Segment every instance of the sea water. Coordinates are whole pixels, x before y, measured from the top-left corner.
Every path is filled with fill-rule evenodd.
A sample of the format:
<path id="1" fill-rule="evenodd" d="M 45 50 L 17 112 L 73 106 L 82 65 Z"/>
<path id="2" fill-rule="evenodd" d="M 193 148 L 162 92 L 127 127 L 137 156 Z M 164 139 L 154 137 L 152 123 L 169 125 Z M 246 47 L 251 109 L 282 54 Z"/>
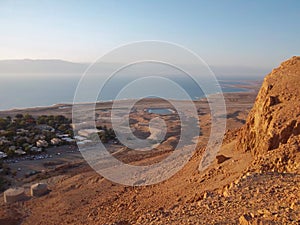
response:
<path id="1" fill-rule="evenodd" d="M 80 76 L 76 75 L 46 75 L 42 74 L 28 75 L 0 75 L 0 110 L 3 110 L 15 108 L 23 108 L 41 106 L 47 106 L 60 103 L 72 103 L 73 101 L 77 86 L 80 80 Z M 124 78 L 108 82 L 101 91 L 97 99 L 101 101 L 105 101 L 114 100 L 120 91 L 131 79 Z M 202 98 L 204 95 L 200 87 L 194 82 L 188 79 L 182 78 L 177 78 L 172 80 L 178 83 L 177 84 L 187 92 L 191 99 L 196 100 L 194 99 Z M 249 90 L 242 88 L 233 87 L 227 84 L 236 84 L 236 82 L 231 80 L 223 80 L 219 82 L 223 92 L 244 92 Z M 143 89 L 136 88 L 138 89 L 133 90 L 128 98 L 134 98 L 139 93 L 143 92 Z M 165 96 L 174 99 L 181 98 L 173 95 L 175 94 L 169 90 L 165 90 Z M 86 101 L 91 101 L 87 97 Z M 89 93 L 87 89 L 87 95 Z"/>

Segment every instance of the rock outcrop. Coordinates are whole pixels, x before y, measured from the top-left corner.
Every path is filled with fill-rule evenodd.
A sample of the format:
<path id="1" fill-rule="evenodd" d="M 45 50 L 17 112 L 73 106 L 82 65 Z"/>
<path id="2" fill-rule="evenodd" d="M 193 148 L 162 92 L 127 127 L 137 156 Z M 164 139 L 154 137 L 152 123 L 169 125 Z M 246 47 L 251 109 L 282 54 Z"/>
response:
<path id="1" fill-rule="evenodd" d="M 300 57 L 295 56 L 281 64 L 279 68 L 274 69 L 271 73 L 266 76 L 256 99 L 254 106 L 249 115 L 246 123 L 238 135 L 237 148 L 244 151 L 250 151 L 258 159 L 253 163 L 262 170 L 269 171 L 277 171 L 282 172 L 286 171 L 291 172 L 297 170 L 299 166 L 300 136 Z"/>

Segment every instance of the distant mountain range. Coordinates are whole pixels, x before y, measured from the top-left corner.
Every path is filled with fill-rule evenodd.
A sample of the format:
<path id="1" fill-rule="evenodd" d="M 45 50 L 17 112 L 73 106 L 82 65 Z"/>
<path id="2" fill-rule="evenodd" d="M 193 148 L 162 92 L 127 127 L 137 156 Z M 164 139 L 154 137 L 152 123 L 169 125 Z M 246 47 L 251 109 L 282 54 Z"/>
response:
<path id="1" fill-rule="evenodd" d="M 37 60 L 26 59 L 22 60 L 0 60 L 0 74 L 15 73 L 19 74 L 19 73 L 23 74 L 38 73 L 75 73 L 82 72 L 86 69 L 87 65 L 88 64 L 78 63 L 74 63 L 66 61 L 60 60 Z"/>
<path id="2" fill-rule="evenodd" d="M 81 75 L 88 67 L 90 63 L 75 63 L 62 60 L 53 59 L 53 60 L 43 59 L 39 60 L 25 59 L 20 60 L 0 60 L 0 75 L 11 74 L 68 74 Z M 261 78 L 265 76 L 267 72 L 271 68 L 260 68 L 240 66 L 210 66 L 213 71 L 220 79 L 229 77 L 238 78 L 252 77 L 253 78 Z M 104 64 L 108 66 L 111 64 L 110 63 Z"/>

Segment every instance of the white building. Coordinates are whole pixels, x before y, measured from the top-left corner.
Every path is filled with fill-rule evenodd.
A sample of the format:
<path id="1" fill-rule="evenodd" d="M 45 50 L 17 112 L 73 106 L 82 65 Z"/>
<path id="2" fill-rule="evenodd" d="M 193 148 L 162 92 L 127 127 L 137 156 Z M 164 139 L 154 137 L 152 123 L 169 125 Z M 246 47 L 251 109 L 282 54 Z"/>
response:
<path id="1" fill-rule="evenodd" d="M 104 132 L 103 130 L 93 129 L 81 129 L 83 130 L 79 130 L 78 133 L 79 135 L 84 137 L 88 137 L 92 134 L 96 133 L 96 134 L 100 132 Z"/>
<path id="2" fill-rule="evenodd" d="M 62 141 L 58 138 L 52 138 L 51 140 L 51 144 L 54 145 L 59 145 L 61 142 Z"/>
<path id="3" fill-rule="evenodd" d="M 16 150 L 16 146 L 10 146 L 9 149 L 11 151 L 15 151 Z"/>
<path id="4" fill-rule="evenodd" d="M 76 140 L 68 137 L 65 137 L 63 138 L 62 139 L 62 140 L 70 143 L 72 142 L 76 142 L 74 141 Z"/>
<path id="5" fill-rule="evenodd" d="M 39 140 L 36 142 L 36 146 L 39 147 L 48 147 L 48 142 L 45 140 Z"/>
<path id="6" fill-rule="evenodd" d="M 78 141 L 82 141 L 86 140 L 86 137 L 78 136 L 79 135 L 73 137 Z"/>
<path id="7" fill-rule="evenodd" d="M 6 155 L 5 153 L 0 151 L 0 159 L 3 158 L 7 157 L 7 153 Z"/>
<path id="8" fill-rule="evenodd" d="M 16 151 L 15 149 L 15 153 L 19 155 L 23 155 L 27 153 L 21 149 L 17 149 Z"/>
<path id="9" fill-rule="evenodd" d="M 35 152 L 42 152 L 42 148 L 34 147 L 33 146 L 30 150 L 30 151 Z"/>
<path id="10" fill-rule="evenodd" d="M 92 142 L 91 140 L 83 140 L 85 141 L 81 141 L 77 142 L 77 146 L 78 145 L 80 146 L 85 145 L 89 143 L 93 143 Z"/>
<path id="11" fill-rule="evenodd" d="M 37 127 L 38 129 L 52 132 L 55 132 L 55 129 L 52 127 L 48 125 L 42 124 L 38 125 L 36 125 L 36 129 Z"/>

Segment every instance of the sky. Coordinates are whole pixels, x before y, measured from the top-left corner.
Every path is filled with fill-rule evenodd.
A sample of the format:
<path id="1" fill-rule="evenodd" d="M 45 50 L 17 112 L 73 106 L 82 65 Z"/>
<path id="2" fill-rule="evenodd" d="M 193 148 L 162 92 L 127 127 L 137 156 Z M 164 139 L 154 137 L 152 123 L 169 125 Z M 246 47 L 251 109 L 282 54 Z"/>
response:
<path id="1" fill-rule="evenodd" d="M 202 1 L 180 0 L 101 0 L 95 1 L 73 0 L 0 0 L 0 59 L 60 59 L 75 62 L 91 62 L 112 49 L 130 42 L 145 40 L 160 40 L 176 43 L 186 47 L 196 53 L 210 65 L 231 66 L 241 66 L 265 68 L 272 68 L 294 55 L 299 55 L 300 45 L 300 1 L 296 0 L 279 1 L 275 0 L 253 0 L 249 1 L 221 0 Z"/>

